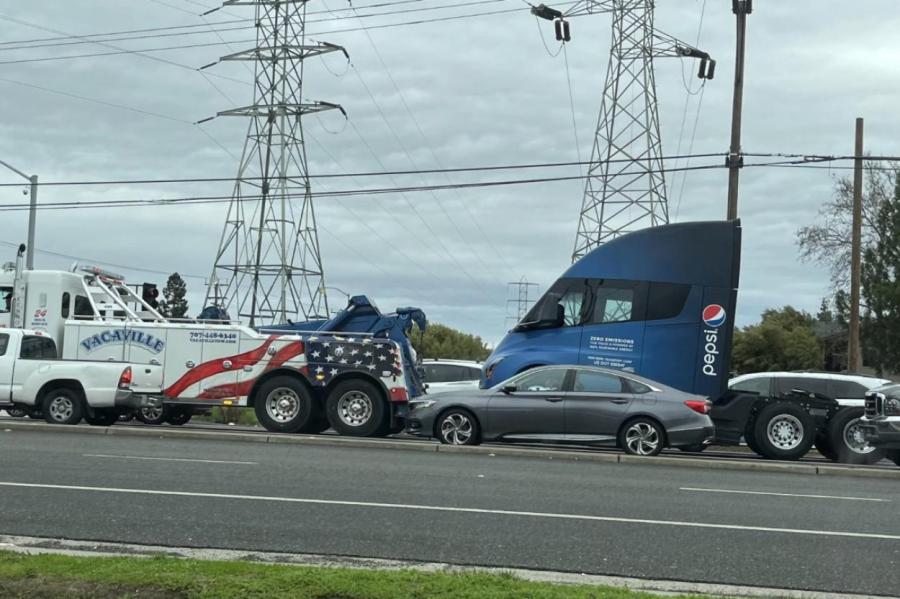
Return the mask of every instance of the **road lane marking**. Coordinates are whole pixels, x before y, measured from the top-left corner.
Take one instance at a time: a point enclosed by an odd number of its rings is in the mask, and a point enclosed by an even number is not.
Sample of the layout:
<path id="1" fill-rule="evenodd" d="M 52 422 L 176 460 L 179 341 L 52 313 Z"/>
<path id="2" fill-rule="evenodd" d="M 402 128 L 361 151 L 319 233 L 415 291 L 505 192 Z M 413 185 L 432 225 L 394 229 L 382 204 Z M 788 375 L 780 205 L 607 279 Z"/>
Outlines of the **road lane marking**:
<path id="1" fill-rule="evenodd" d="M 258 465 L 258 462 L 242 461 L 213 460 L 201 459 L 177 458 L 154 457 L 119 455 L 97 454 L 81 454 L 85 457 L 117 459 L 147 460 L 158 461 L 192 462 L 205 463 L 226 464 L 247 465 Z"/>
<path id="2" fill-rule="evenodd" d="M 810 494 L 801 494 L 770 492 L 721 489 L 682 487 L 678 490 L 693 492 L 723 493 L 730 494 L 741 494 L 785 497 L 825 499 L 859 501 L 878 502 L 892 502 L 888 499 L 859 497 L 822 495 Z"/>
<path id="3" fill-rule="evenodd" d="M 782 528 L 744 525 L 695 522 L 557 513 L 549 513 L 509 510 L 390 503 L 267 496 L 139 489 L 96 487 L 68 485 L 10 482 L 0 482 L 0 487 L 25 488 L 163 496 L 190 497 L 209 499 L 221 499 L 338 506 L 376 508 L 421 511 L 513 516 L 549 519 L 653 525 L 692 528 L 732 530 L 819 536 L 827 536 L 900 541 L 900 535 L 872 533 Z"/>

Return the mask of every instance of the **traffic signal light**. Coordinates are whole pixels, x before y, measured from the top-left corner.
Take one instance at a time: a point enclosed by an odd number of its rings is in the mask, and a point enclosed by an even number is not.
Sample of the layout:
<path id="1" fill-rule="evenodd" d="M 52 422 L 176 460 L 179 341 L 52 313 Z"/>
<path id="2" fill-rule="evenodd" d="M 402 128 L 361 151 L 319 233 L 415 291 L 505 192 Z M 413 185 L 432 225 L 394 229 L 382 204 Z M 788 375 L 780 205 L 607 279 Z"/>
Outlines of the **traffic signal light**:
<path id="1" fill-rule="evenodd" d="M 158 308 L 159 304 L 158 300 L 159 292 L 156 284 L 148 283 L 142 283 L 142 300 L 154 309 Z"/>

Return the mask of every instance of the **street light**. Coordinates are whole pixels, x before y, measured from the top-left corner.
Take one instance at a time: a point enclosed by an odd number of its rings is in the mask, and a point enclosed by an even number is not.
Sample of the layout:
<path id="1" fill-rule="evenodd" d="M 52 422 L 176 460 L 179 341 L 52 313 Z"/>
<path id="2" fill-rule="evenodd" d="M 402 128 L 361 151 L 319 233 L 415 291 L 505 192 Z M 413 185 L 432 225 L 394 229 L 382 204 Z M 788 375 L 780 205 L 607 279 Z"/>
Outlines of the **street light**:
<path id="1" fill-rule="evenodd" d="M 37 201 L 38 175 L 29 176 L 0 159 L 0 165 L 2 165 L 30 182 L 30 201 L 27 242 L 26 251 L 26 270 L 34 270 L 34 249 L 35 227 Z"/>

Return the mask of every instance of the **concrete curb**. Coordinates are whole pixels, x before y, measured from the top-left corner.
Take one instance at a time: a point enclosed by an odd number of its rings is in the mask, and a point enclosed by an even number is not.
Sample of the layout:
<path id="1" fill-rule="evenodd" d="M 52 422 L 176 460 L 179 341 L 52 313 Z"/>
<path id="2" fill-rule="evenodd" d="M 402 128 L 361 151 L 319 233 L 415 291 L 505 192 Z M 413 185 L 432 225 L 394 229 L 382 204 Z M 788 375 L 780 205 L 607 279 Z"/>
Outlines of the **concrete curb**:
<path id="1" fill-rule="evenodd" d="M 524 580 L 562 585 L 581 585 L 615 587 L 664 596 L 676 594 L 693 594 L 749 598 L 824 599 L 895 599 L 888 596 L 883 596 L 761 587 L 732 584 L 648 579 L 621 576 L 513 568 L 479 566 L 394 559 L 356 557 L 333 555 L 283 553 L 240 550 L 161 546 L 6 535 L 0 535 L 0 549 L 28 555 L 53 554 L 81 557 L 121 557 L 148 558 L 156 556 L 214 561 L 244 561 L 269 564 L 376 570 L 406 570 L 427 573 L 481 573 L 512 576 Z"/>
<path id="2" fill-rule="evenodd" d="M 184 439 L 226 441 L 374 449 L 388 449 L 427 452 L 574 461 L 728 470 L 784 473 L 817 476 L 857 477 L 900 480 L 900 468 L 896 469 L 846 465 L 826 465 L 797 462 L 793 463 L 775 462 L 753 458 L 748 460 L 659 456 L 645 457 L 606 452 L 597 452 L 539 448 L 484 446 L 451 446 L 419 440 L 351 438 L 332 435 L 297 435 L 190 430 L 162 427 L 114 426 L 110 427 L 66 426 L 27 422 L 3 421 L 0 425 L 0 432 L 50 432 L 66 434 L 83 434 L 166 439 Z"/>

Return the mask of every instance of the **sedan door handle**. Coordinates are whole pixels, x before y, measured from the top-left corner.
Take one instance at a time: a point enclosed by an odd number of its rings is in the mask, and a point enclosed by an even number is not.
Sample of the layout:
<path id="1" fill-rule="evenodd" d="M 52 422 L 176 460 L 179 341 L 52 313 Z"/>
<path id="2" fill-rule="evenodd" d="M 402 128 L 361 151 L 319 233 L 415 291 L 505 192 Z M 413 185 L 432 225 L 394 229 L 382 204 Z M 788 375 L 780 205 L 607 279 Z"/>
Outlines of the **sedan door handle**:
<path id="1" fill-rule="evenodd" d="M 611 402 L 615 404 L 626 404 L 630 401 L 628 399 L 620 398 L 615 398 L 617 399 L 612 399 Z"/>
<path id="2" fill-rule="evenodd" d="M 563 400 L 563 397 L 559 396 L 555 396 L 551 397 L 545 397 L 545 400 L 549 402 L 559 402 Z"/>

